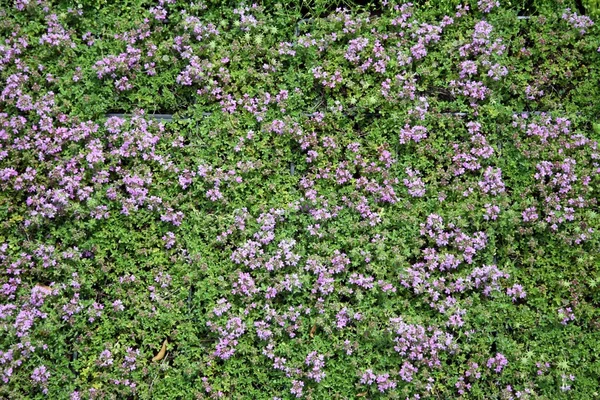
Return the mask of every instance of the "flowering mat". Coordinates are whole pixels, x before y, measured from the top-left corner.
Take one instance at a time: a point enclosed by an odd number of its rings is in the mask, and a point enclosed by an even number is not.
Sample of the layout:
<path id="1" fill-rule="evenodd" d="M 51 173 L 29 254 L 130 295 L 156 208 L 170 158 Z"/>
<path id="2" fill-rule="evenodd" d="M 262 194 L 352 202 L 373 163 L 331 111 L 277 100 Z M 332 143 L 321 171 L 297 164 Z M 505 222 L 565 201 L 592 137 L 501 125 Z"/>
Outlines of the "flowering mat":
<path id="1" fill-rule="evenodd" d="M 556 399 L 598 399 L 600 388 L 600 223 L 598 197 L 600 186 L 600 31 L 591 18 L 594 2 L 549 1 L 431 0 L 415 4 L 387 1 L 366 5 L 328 1 L 238 3 L 216 0 L 199 1 L 3 0 L 0 10 L 0 375 L 1 399 Z"/>

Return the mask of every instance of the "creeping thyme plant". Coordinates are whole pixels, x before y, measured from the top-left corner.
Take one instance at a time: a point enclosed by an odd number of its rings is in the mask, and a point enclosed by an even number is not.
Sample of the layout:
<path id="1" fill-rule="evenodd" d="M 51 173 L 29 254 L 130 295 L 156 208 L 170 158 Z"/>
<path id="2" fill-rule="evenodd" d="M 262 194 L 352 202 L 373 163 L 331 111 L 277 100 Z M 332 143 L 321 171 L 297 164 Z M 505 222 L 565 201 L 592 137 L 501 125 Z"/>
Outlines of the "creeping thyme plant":
<path id="1" fill-rule="evenodd" d="M 0 399 L 31 399 L 591 399 L 600 397 L 600 146 L 600 30 L 580 2 L 484 0 L 383 1 L 362 6 L 348 1 L 262 2 L 146 0 L 4 0 L 0 6 L 0 380 Z"/>

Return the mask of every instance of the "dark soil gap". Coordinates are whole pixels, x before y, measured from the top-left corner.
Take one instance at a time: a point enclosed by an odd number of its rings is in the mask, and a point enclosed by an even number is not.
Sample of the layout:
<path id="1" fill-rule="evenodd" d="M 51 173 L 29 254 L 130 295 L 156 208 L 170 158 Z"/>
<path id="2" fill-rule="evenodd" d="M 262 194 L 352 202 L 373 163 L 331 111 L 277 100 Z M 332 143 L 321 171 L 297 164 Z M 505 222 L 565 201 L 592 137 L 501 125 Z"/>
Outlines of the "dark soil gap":
<path id="1" fill-rule="evenodd" d="M 534 0 L 524 0 L 522 6 L 519 10 L 517 14 L 519 16 L 528 16 L 535 15 L 537 11 L 535 7 Z"/>
<path id="2" fill-rule="evenodd" d="M 300 11 L 301 15 L 305 18 L 325 18 L 330 14 L 334 13 L 337 8 L 350 8 L 351 11 L 364 10 L 369 10 L 372 15 L 377 16 L 381 15 L 383 12 L 383 6 L 381 1 L 365 0 L 353 0 L 345 2 L 340 0 L 333 2 L 325 8 L 317 15 L 311 14 L 311 6 L 314 1 L 306 0 L 302 2 L 302 5 Z"/>

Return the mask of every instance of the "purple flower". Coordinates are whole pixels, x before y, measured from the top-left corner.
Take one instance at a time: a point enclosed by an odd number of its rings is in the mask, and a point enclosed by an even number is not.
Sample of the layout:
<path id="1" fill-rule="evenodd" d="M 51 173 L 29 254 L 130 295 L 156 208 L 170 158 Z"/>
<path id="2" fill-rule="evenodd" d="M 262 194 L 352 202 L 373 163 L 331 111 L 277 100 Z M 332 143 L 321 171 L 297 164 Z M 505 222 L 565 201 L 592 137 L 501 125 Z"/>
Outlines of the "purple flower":
<path id="1" fill-rule="evenodd" d="M 513 302 L 517 301 L 517 297 L 518 298 L 522 299 L 526 297 L 526 293 L 522 286 L 519 284 L 514 284 L 512 288 L 508 288 L 507 290 L 507 294 L 508 296 L 512 296 L 512 300 Z"/>
<path id="2" fill-rule="evenodd" d="M 40 44 L 47 44 L 53 47 L 57 47 L 63 45 L 73 48 L 77 47 L 76 46 L 69 34 L 65 29 L 58 21 L 58 16 L 55 14 L 51 14 L 46 16 L 47 32 L 41 36 L 40 40 Z"/>
<path id="3" fill-rule="evenodd" d="M 580 16 L 575 12 L 571 13 L 571 9 L 567 8 L 562 15 L 562 19 L 567 21 L 573 28 L 578 29 L 580 34 L 582 35 L 586 33 L 588 28 L 594 25 L 594 22 L 588 17 L 584 15 Z"/>
<path id="4" fill-rule="evenodd" d="M 400 130 L 400 144 L 404 144 L 413 139 L 415 142 L 419 142 L 427 137 L 427 128 L 419 125 L 412 127 L 407 124 Z"/>
<path id="5" fill-rule="evenodd" d="M 409 362 L 405 361 L 402 365 L 399 374 L 402 380 L 406 382 L 411 382 L 413 378 L 413 375 L 418 372 L 418 369 L 415 367 Z"/>
<path id="6" fill-rule="evenodd" d="M 232 307 L 230 303 L 224 298 L 222 298 L 217 301 L 217 305 L 213 308 L 213 313 L 217 316 L 221 316 L 226 312 Z"/>
<path id="7" fill-rule="evenodd" d="M 269 324 L 263 321 L 255 321 L 254 325 L 256 329 L 257 336 L 262 340 L 268 340 L 271 336 L 272 338 L 272 331 L 268 329 L 270 326 Z"/>
<path id="8" fill-rule="evenodd" d="M 42 386 L 42 392 L 47 395 L 48 390 L 46 386 L 48 380 L 50 376 L 50 374 L 46 367 L 42 365 L 42 366 L 35 368 L 31 376 L 32 381 L 36 384 Z"/>
<path id="9" fill-rule="evenodd" d="M 112 353 L 107 349 L 105 349 L 105 350 L 101 352 L 99 359 L 100 364 L 98 364 L 102 367 L 107 367 L 113 364 L 113 362 Z"/>
<path id="10" fill-rule="evenodd" d="M 485 171 L 483 180 L 478 182 L 479 187 L 481 188 L 484 193 L 491 193 L 492 195 L 496 195 L 505 192 L 505 186 L 502 180 L 502 172 L 500 168 L 488 167 Z"/>
<path id="11" fill-rule="evenodd" d="M 238 275 L 238 279 L 236 283 L 235 281 L 232 286 L 232 294 L 242 294 L 248 297 L 252 297 L 252 296 L 260 291 L 256 288 L 255 283 L 253 279 L 249 273 L 240 272 Z"/>
<path id="12" fill-rule="evenodd" d="M 497 63 L 492 65 L 491 65 L 488 71 L 487 76 L 492 78 L 493 80 L 497 81 L 502 77 L 507 75 L 509 70 L 505 67 Z"/>
<path id="13" fill-rule="evenodd" d="M 295 398 L 301 398 L 303 394 L 304 381 L 294 380 L 292 382 L 292 387 L 290 390 L 291 393 L 297 397 Z"/>
<path id="14" fill-rule="evenodd" d="M 489 13 L 492 9 L 496 7 L 500 7 L 500 2 L 496 0 L 479 0 L 477 4 L 478 4 L 478 8 L 481 12 L 485 13 Z"/>
<path id="15" fill-rule="evenodd" d="M 120 91 L 124 91 L 129 90 L 133 88 L 133 84 L 129 83 L 129 79 L 127 77 L 123 77 L 114 82 L 115 87 Z"/>
<path id="16" fill-rule="evenodd" d="M 162 239 L 165 243 L 165 248 L 169 249 L 173 247 L 175 244 L 175 235 L 174 233 L 169 231 L 162 238 Z"/>
<path id="17" fill-rule="evenodd" d="M 488 203 L 484 205 L 485 211 L 484 218 L 486 221 L 491 219 L 492 220 L 496 220 L 499 214 L 500 210 L 500 209 L 497 205 L 493 205 Z"/>
<path id="18" fill-rule="evenodd" d="M 338 312 L 336 316 L 337 323 L 336 324 L 338 329 L 342 329 L 346 326 L 350 319 L 346 308 L 344 308 Z"/>
<path id="19" fill-rule="evenodd" d="M 499 373 L 508 365 L 508 361 L 504 355 L 500 353 L 497 353 L 495 357 L 489 358 L 486 365 L 490 369 L 494 368 L 495 373 Z"/>
<path id="20" fill-rule="evenodd" d="M 561 323 L 561 324 L 566 325 L 569 321 L 573 321 L 575 320 L 575 316 L 573 312 L 571 307 L 568 307 L 564 308 L 559 308 L 558 310 L 559 318 L 562 318 Z"/>
<path id="21" fill-rule="evenodd" d="M 34 382 L 43 383 L 47 382 L 48 379 L 50 375 L 50 373 L 48 372 L 46 367 L 42 365 L 42 366 L 35 368 L 31 376 L 31 378 Z"/>
<path id="22" fill-rule="evenodd" d="M 321 370 L 325 367 L 324 355 L 318 354 L 315 350 L 307 356 L 305 360 L 305 364 L 312 367 L 311 371 L 307 372 L 307 377 L 316 381 L 319 382 L 325 377 L 325 373 Z"/>
<path id="23" fill-rule="evenodd" d="M 121 366 L 121 368 L 126 369 L 124 370 L 132 371 L 136 370 L 137 366 L 136 364 L 137 358 L 140 354 L 140 350 L 138 349 L 134 349 L 130 347 L 129 346 L 126 350 L 126 354 L 124 358 L 124 360 Z"/>
<path id="24" fill-rule="evenodd" d="M 361 377 L 360 383 L 370 385 L 375 382 L 376 376 L 371 369 L 367 369 L 363 374 Z"/>
<path id="25" fill-rule="evenodd" d="M 405 185 L 408 189 L 409 194 L 414 197 L 423 197 L 425 194 L 425 186 L 424 182 L 420 179 L 420 171 L 416 170 L 414 171 L 410 168 L 406 168 L 405 172 L 409 177 L 411 179 L 404 179 L 403 181 Z"/>
<path id="26" fill-rule="evenodd" d="M 376 384 L 377 382 L 379 392 L 383 393 L 388 390 L 396 387 L 396 381 L 389 379 L 390 378 L 388 373 L 383 374 L 379 375 L 376 378 Z"/>
<path id="27" fill-rule="evenodd" d="M 477 74 L 477 64 L 473 61 L 467 60 L 469 61 L 465 61 L 461 62 L 461 70 L 459 75 L 461 79 L 466 79 L 464 78 L 469 77 Z"/>
<path id="28" fill-rule="evenodd" d="M 114 311 L 123 311 L 124 309 L 124 308 L 123 304 L 121 300 L 117 300 L 112 303 L 112 308 L 113 306 Z"/>
<path id="29" fill-rule="evenodd" d="M 426 56 L 427 55 L 427 51 L 425 47 L 425 43 L 424 40 L 419 40 L 417 44 L 411 47 L 410 51 L 414 58 L 418 60 Z"/>
<path id="30" fill-rule="evenodd" d="M 441 362 L 439 358 L 440 351 L 453 351 L 456 347 L 453 336 L 448 333 L 444 333 L 431 327 L 427 328 L 419 325 L 413 325 L 405 323 L 401 318 L 390 318 L 391 329 L 396 335 L 394 340 L 395 344 L 394 348 L 401 356 L 406 357 L 410 360 L 431 367 L 440 366 Z"/>
<path id="31" fill-rule="evenodd" d="M 535 212 L 537 211 L 535 206 L 531 206 L 533 207 L 526 208 L 522 213 L 522 217 L 524 222 L 532 222 L 537 220 L 539 215 Z"/>

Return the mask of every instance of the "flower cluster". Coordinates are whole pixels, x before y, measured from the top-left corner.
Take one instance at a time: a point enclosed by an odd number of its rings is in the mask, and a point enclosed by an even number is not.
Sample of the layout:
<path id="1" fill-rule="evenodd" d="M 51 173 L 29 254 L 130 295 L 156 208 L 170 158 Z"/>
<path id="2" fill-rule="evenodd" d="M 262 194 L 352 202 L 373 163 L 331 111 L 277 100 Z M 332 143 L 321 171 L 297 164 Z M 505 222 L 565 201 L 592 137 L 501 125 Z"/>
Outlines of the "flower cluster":
<path id="1" fill-rule="evenodd" d="M 408 189 L 409 194 L 414 197 L 423 197 L 425 194 L 425 185 L 419 176 L 420 172 L 417 170 L 413 171 L 411 168 L 407 168 L 405 172 L 411 179 L 403 179 L 405 185 Z"/>
<path id="2" fill-rule="evenodd" d="M 512 23 L 515 9 L 500 10 L 500 0 L 480 0 L 457 6 L 453 12 L 384 0 L 377 15 L 323 5 L 330 15 L 297 21 L 288 7 L 247 3 L 218 8 L 208 3 L 159 0 L 154 4 L 104 5 L 90 15 L 88 5 L 75 9 L 43 0 L 16 0 L 13 7 L 0 8 L 4 39 L 0 45 L 0 213 L 2 217 L 0 251 L 0 327 L 6 336 L 0 351 L 0 397 L 56 396 L 74 399 L 145 398 L 169 389 L 170 379 L 150 379 L 165 368 L 200 378 L 194 396 L 216 399 L 256 392 L 256 383 L 273 398 L 445 397 L 474 395 L 483 387 L 495 398 L 551 397 L 570 390 L 581 356 L 556 363 L 557 349 L 547 345 L 548 324 L 577 322 L 578 333 L 587 344 L 595 317 L 590 294 L 597 282 L 589 276 L 597 262 L 597 195 L 600 160 L 597 140 L 587 136 L 596 93 L 588 78 L 598 76 L 594 21 L 569 10 L 555 14 L 545 6 L 531 28 Z M 166 363 L 152 363 L 149 338 L 167 336 L 177 342 Z M 531 354 L 518 354 L 523 341 L 503 316 L 528 313 L 518 324 L 532 332 Z M 543 256 L 545 265 L 561 265 L 562 285 L 535 264 Z M 68 374 L 86 377 L 74 383 L 64 382 L 64 361 L 70 361 Z M 185 361 L 199 346 L 207 350 L 197 364 Z M 51 345 L 66 338 L 75 338 L 74 351 Z M 570 295 L 557 310 L 540 300 L 565 297 Z M 596 390 L 590 380 L 578 379 L 582 394 Z M 237 375 L 255 374 L 257 379 L 231 381 L 231 367 Z M 505 375 L 509 359 L 521 359 L 512 375 Z M 159 114 L 178 111 L 168 123 L 143 109 Z M 546 383 L 562 374 L 561 386 Z M 524 108 L 549 112 L 516 113 Z M 556 116 L 576 109 L 578 116 Z M 508 336 L 515 346 L 501 343 Z M 535 275 L 523 281 L 524 271 Z"/>
<path id="3" fill-rule="evenodd" d="M 397 384 L 393 379 L 390 379 L 390 375 L 387 373 L 375 375 L 371 369 L 367 369 L 362 375 L 360 381 L 361 384 L 370 385 L 376 383 L 378 391 L 382 393 L 386 392 L 387 390 L 395 388 Z"/>
<path id="4" fill-rule="evenodd" d="M 577 29 L 582 36 L 588 31 L 586 30 L 595 24 L 588 16 L 583 15 L 579 15 L 575 12 L 571 12 L 571 8 L 567 8 L 562 15 L 562 19 L 564 20 L 575 29 Z"/>
<path id="5" fill-rule="evenodd" d="M 456 347 L 453 336 L 440 330 L 436 330 L 431 327 L 427 328 L 420 325 L 405 323 L 402 318 L 392 318 L 390 321 L 391 329 L 397 337 L 393 338 L 395 343 L 394 350 L 404 357 L 419 364 L 430 367 L 437 367 L 441 366 L 439 356 L 442 351 L 453 352 Z M 429 336 L 427 332 L 432 332 Z"/>
<path id="6" fill-rule="evenodd" d="M 495 373 L 499 373 L 508 365 L 508 361 L 504 355 L 500 353 L 497 353 L 496 356 L 489 358 L 486 364 L 487 368 L 491 369 L 493 368 Z"/>
<path id="7" fill-rule="evenodd" d="M 558 310 L 559 318 L 561 318 L 561 324 L 565 325 L 569 324 L 567 323 L 575 320 L 575 316 L 571 307 L 567 307 L 565 308 L 559 308 Z"/>

